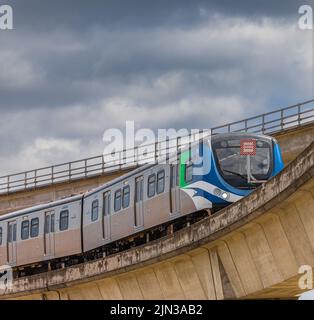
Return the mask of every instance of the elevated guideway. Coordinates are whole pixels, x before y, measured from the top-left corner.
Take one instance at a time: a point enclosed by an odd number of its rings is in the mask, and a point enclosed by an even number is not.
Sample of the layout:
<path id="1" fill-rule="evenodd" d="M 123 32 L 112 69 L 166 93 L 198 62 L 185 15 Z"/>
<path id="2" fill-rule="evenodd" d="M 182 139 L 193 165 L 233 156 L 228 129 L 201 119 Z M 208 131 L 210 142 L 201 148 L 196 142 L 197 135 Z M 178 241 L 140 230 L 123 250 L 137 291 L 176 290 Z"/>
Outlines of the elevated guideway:
<path id="1" fill-rule="evenodd" d="M 13 288 L 1 298 L 44 299 L 219 299 L 242 298 L 292 298 L 301 292 L 297 285 L 299 277 L 298 270 L 301 265 L 308 265 L 314 268 L 314 141 L 279 174 L 245 198 L 213 215 L 169 236 L 136 248 L 91 262 L 59 270 L 15 280 Z"/>
<path id="2" fill-rule="evenodd" d="M 290 116 L 284 114 L 287 108 L 279 110 L 280 117 L 275 132 L 268 132 L 266 115 L 259 116 L 262 120 L 262 131 L 275 135 L 281 146 L 286 164 L 284 171 L 248 196 L 240 201 L 199 222 L 166 237 L 136 248 L 91 262 L 32 276 L 16 279 L 13 288 L 3 293 L 0 298 L 5 299 L 219 299 L 242 298 L 294 298 L 302 291 L 298 288 L 299 268 L 302 264 L 314 267 L 314 114 L 313 106 L 304 112 L 302 104 L 288 108 Z M 73 192 L 73 186 L 82 191 L 122 173 L 118 170 L 106 174 L 102 173 L 71 181 L 67 180 L 30 189 L 26 186 L 23 190 L 10 190 L 0 196 L 0 206 L 3 211 L 14 209 L 16 205 L 27 206 L 58 196 L 56 192 L 61 191 L 65 196 Z M 243 123 L 247 131 L 251 130 L 250 119 L 245 119 Z M 228 131 L 234 131 L 233 124 L 237 127 L 240 122 L 226 125 Z M 214 128 L 213 133 L 218 132 L 226 126 Z M 297 114 L 291 112 L 297 107 Z M 274 127 L 274 119 L 269 123 Z M 8 207 L 3 209 L 5 201 Z"/>

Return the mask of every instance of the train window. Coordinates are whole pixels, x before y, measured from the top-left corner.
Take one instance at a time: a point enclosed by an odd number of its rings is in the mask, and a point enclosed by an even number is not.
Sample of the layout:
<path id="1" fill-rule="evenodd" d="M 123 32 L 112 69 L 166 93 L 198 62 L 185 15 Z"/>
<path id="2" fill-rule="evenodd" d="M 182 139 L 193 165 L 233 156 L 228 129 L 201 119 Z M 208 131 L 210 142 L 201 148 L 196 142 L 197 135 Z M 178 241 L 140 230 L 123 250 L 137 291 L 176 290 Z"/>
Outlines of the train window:
<path id="1" fill-rule="evenodd" d="M 45 218 L 45 234 L 47 234 L 51 232 L 54 232 L 55 230 L 55 214 L 53 213 L 49 214 L 47 214 Z"/>
<path id="2" fill-rule="evenodd" d="M 186 162 L 185 169 L 185 182 L 191 182 L 193 178 L 193 164 L 192 162 L 188 162 L 187 164 Z"/>
<path id="3" fill-rule="evenodd" d="M 21 239 L 24 240 L 28 239 L 29 237 L 29 220 L 26 220 L 22 222 L 21 227 Z"/>
<path id="4" fill-rule="evenodd" d="M 157 194 L 159 194 L 163 192 L 164 192 L 165 184 L 165 172 L 164 170 L 157 172 Z"/>
<path id="5" fill-rule="evenodd" d="M 12 226 L 10 223 L 8 226 L 8 233 L 7 237 L 8 243 L 12 242 Z"/>
<path id="6" fill-rule="evenodd" d="M 51 223 L 50 230 L 51 232 L 55 232 L 55 214 L 51 214 Z"/>
<path id="7" fill-rule="evenodd" d="M 16 241 L 16 237 L 17 231 L 16 232 L 17 226 L 16 228 L 16 223 L 14 223 L 13 228 L 13 241 Z"/>
<path id="8" fill-rule="evenodd" d="M 153 174 L 148 177 L 148 197 L 152 197 L 155 195 L 155 191 L 156 187 L 155 189 L 156 176 L 157 175 Z"/>
<path id="9" fill-rule="evenodd" d="M 8 226 L 7 235 L 7 241 L 8 243 L 12 242 L 12 225 L 9 224 Z"/>
<path id="10" fill-rule="evenodd" d="M 120 189 L 116 191 L 115 194 L 114 205 L 114 209 L 115 211 L 119 211 L 121 208 L 121 189 Z"/>
<path id="11" fill-rule="evenodd" d="M 110 214 L 110 191 L 103 193 L 103 215 L 106 216 Z"/>
<path id="12" fill-rule="evenodd" d="M 7 236 L 8 240 L 8 243 L 12 242 L 12 226 L 10 223 L 8 226 L 8 238 Z"/>
<path id="13" fill-rule="evenodd" d="M 92 211 L 91 215 L 91 219 L 92 221 L 96 221 L 98 218 L 99 205 L 99 201 L 98 200 L 94 200 L 92 203 L 92 207 L 91 211 Z"/>
<path id="14" fill-rule="evenodd" d="M 68 210 L 64 210 L 60 212 L 60 216 L 59 227 L 60 231 L 63 231 L 68 229 L 69 219 L 69 212 Z"/>
<path id="15" fill-rule="evenodd" d="M 35 218 L 31 220 L 31 237 L 34 238 L 32 237 L 37 237 L 39 233 L 39 218 Z"/>
<path id="16" fill-rule="evenodd" d="M 174 165 L 170 165 L 170 187 L 173 188 L 175 187 L 176 179 L 176 170 Z"/>
<path id="17" fill-rule="evenodd" d="M 0 227 L 0 245 L 2 245 L 2 227 Z"/>
<path id="18" fill-rule="evenodd" d="M 135 188 L 136 189 L 135 192 L 135 201 L 138 202 L 143 200 L 143 178 L 141 177 L 136 179 Z"/>
<path id="19" fill-rule="evenodd" d="M 174 169 L 174 174 L 175 182 L 174 186 L 179 186 L 179 179 L 180 181 L 179 176 L 179 167 L 177 164 Z"/>
<path id="20" fill-rule="evenodd" d="M 51 216 L 47 215 L 45 217 L 45 234 L 48 234 L 50 231 L 50 217 Z"/>
<path id="21" fill-rule="evenodd" d="M 125 186 L 123 189 L 122 206 L 124 208 L 128 207 L 129 206 L 130 198 L 130 186 Z"/>
<path id="22" fill-rule="evenodd" d="M 16 241 L 16 222 L 14 223 L 9 223 L 8 228 L 8 242 Z"/>

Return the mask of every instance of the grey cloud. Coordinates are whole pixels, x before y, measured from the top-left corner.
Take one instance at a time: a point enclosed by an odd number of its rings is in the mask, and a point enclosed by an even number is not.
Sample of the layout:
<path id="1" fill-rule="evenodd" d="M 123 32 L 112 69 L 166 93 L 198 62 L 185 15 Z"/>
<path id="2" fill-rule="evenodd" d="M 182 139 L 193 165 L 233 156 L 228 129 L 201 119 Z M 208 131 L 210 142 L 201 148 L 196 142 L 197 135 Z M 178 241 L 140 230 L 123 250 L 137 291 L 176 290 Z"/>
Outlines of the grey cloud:
<path id="1" fill-rule="evenodd" d="M 0 33 L 3 45 L 0 55 L 0 136 L 1 146 L 0 157 L 2 173 L 65 161 L 101 153 L 103 146 L 101 139 L 104 129 L 111 127 L 123 128 L 125 120 L 135 120 L 140 127 L 206 128 L 267 111 L 275 107 L 290 104 L 311 98 L 313 94 L 312 71 L 312 33 L 297 30 L 297 13 L 298 1 L 228 1 L 151 1 L 77 1 L 55 2 L 29 1 L 11 1 L 14 8 L 15 30 Z"/>
<path id="2" fill-rule="evenodd" d="M 109 29 L 117 29 L 135 27 L 139 28 L 164 25 L 167 26 L 175 25 L 188 26 L 199 23 L 209 15 L 219 13 L 225 16 L 245 16 L 255 19 L 261 16 L 277 17 L 284 16 L 292 16 L 296 14 L 299 6 L 307 3 L 311 4 L 311 0 L 271 0 L 273 1 L 257 0 L 253 1 L 247 0 L 238 1 L 226 0 L 174 0 L 170 1 L 162 0 L 157 1 L 137 0 L 126 1 L 124 0 L 111 0 L 103 1 L 99 0 L 87 1 L 82 0 L 52 1 L 30 0 L 26 1 L 12 0 L 6 0 L 15 8 L 16 24 L 16 28 L 29 28 L 34 29 L 40 32 L 57 26 L 66 28 L 70 25 L 75 28 L 83 32 L 95 25 L 102 25 Z"/>

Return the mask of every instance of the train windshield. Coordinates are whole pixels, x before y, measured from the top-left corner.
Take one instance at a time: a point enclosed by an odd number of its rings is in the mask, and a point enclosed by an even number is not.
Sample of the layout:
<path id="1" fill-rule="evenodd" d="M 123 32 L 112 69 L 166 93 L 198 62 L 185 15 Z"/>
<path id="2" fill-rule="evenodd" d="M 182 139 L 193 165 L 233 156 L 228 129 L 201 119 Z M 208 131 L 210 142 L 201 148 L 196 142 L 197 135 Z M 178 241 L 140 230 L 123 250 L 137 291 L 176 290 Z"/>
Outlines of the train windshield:
<path id="1" fill-rule="evenodd" d="M 232 139 L 217 139 L 213 143 L 213 149 L 220 173 L 225 180 L 234 187 L 243 188 L 253 188 L 257 185 L 248 184 L 248 165 L 247 156 L 243 156 L 240 152 L 241 138 L 236 138 Z M 250 156 L 250 173 L 257 181 L 266 180 L 269 178 L 272 171 L 272 162 L 271 141 L 258 139 L 256 142 L 256 153 L 254 156 Z"/>

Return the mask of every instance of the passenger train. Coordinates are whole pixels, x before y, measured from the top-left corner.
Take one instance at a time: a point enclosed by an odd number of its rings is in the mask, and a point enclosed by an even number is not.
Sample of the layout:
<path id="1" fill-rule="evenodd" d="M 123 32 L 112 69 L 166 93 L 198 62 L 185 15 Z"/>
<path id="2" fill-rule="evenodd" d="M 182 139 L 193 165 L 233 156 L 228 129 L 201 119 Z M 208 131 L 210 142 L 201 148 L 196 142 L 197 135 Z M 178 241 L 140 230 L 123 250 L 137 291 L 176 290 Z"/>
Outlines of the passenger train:
<path id="1" fill-rule="evenodd" d="M 179 161 L 174 164 L 147 164 L 121 176 L 89 192 L 46 204 L 32 207 L 0 216 L 0 265 L 8 264 L 13 267 L 17 275 L 21 276 L 63 267 L 108 255 L 165 235 L 177 228 L 183 227 L 244 197 L 261 184 L 283 170 L 283 164 L 280 148 L 276 140 L 269 136 L 243 133 L 236 134 L 220 134 L 204 139 L 200 143 L 181 150 L 178 156 Z M 256 151 L 254 155 L 249 157 L 241 155 L 240 149 L 241 141 L 248 139 L 255 141 Z"/>

